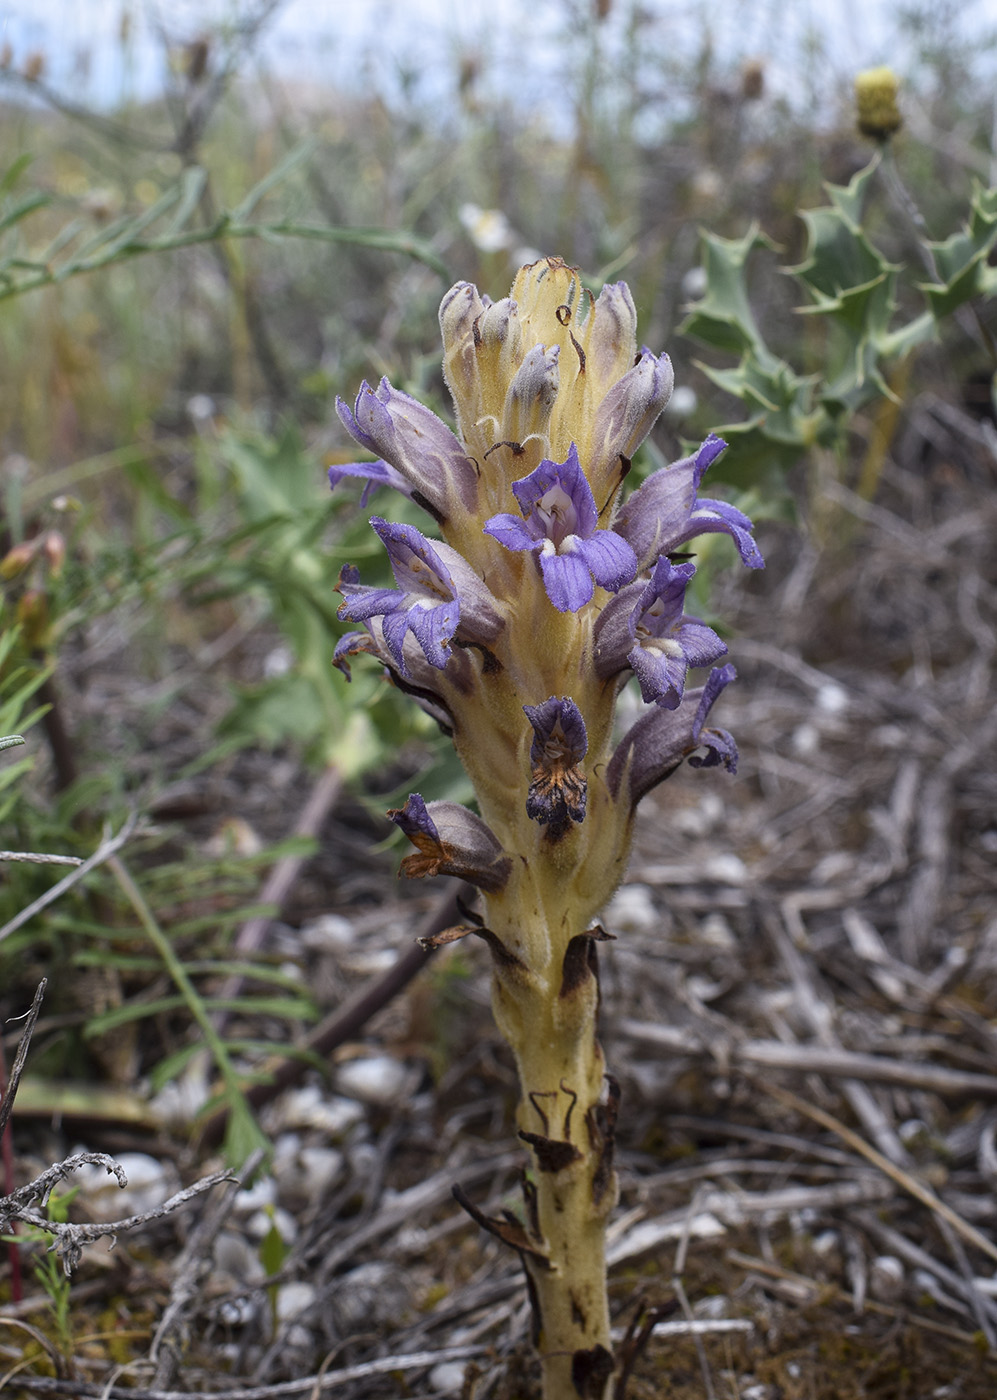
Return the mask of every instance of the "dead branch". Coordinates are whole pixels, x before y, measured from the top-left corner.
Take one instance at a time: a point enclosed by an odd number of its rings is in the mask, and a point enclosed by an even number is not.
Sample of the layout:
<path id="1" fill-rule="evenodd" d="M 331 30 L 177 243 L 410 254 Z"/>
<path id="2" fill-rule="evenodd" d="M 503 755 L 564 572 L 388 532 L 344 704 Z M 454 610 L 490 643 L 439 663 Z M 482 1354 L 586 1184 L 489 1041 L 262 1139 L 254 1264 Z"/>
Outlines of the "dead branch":
<path id="1" fill-rule="evenodd" d="M 104 1153 L 82 1152 L 54 1165 L 31 1182 L 0 1200 L 0 1229 L 7 1229 L 12 1221 L 21 1221 L 50 1234 L 55 1238 L 52 1246 L 62 1259 L 67 1277 L 79 1263 L 83 1246 L 104 1237 L 115 1239 L 117 1235 L 165 1217 L 199 1195 L 232 1177 L 227 1171 L 214 1173 L 177 1193 L 160 1206 L 114 1222 L 76 1223 L 52 1221 L 35 1209 L 31 1202 L 45 1203 L 54 1187 L 82 1165 L 100 1165 L 116 1178 L 120 1187 L 127 1187 L 127 1177 L 124 1168 Z"/>

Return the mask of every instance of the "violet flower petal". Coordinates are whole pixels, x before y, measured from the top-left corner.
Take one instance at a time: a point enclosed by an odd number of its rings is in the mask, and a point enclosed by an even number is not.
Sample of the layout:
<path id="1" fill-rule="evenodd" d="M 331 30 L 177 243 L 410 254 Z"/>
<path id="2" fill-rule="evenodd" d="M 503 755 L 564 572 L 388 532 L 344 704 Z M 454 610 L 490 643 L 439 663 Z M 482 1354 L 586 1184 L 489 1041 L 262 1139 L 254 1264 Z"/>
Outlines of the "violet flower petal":
<path id="1" fill-rule="evenodd" d="M 513 865 L 491 830 L 479 816 L 457 803 L 446 801 L 434 801 L 427 805 L 420 794 L 412 793 L 402 809 L 390 810 L 387 815 L 407 836 L 419 853 L 403 858 L 401 871 L 411 879 L 444 874 L 467 880 L 488 893 L 497 893 L 505 884 Z"/>
<path id="2" fill-rule="evenodd" d="M 535 734 L 531 747 L 532 774 L 526 806 L 527 814 L 546 828 L 546 835 L 553 841 L 561 839 L 573 824 L 584 820 L 588 784 L 580 765 L 587 751 L 588 743 L 584 720 L 576 704 L 568 697 L 551 697 L 540 705 L 523 707 Z"/>
<path id="3" fill-rule="evenodd" d="M 449 643 L 455 632 L 459 611 L 456 602 L 451 609 L 445 606 L 429 607 L 418 603 L 410 609 L 407 615 L 407 626 L 415 636 L 430 664 L 442 670 L 446 667 L 451 655 Z"/>
<path id="4" fill-rule="evenodd" d="M 358 570 L 349 565 L 341 572 L 339 589 L 347 596 L 338 611 L 344 621 L 365 621 L 382 616 L 382 631 L 385 647 L 404 677 L 409 674 L 404 653 L 405 635 L 411 629 L 431 665 L 439 669 L 445 668 L 451 656 L 449 644 L 460 623 L 461 607 L 454 580 L 440 556 L 427 539 L 415 528 L 405 524 L 394 524 L 374 516 L 370 523 L 386 547 L 399 589 L 367 588 L 358 582 Z"/>
<path id="5" fill-rule="evenodd" d="M 573 534 L 588 538 L 596 528 L 598 516 L 591 488 L 579 462 L 577 447 L 572 442 L 564 463 L 559 464 L 545 458 L 530 475 L 514 483 L 512 489 L 524 516 L 529 516 L 539 524 L 545 536 L 558 545 L 565 536 Z"/>
<path id="6" fill-rule="evenodd" d="M 625 775 L 627 780 L 627 797 L 632 808 L 653 788 L 668 777 L 700 745 L 707 749 L 706 756 L 690 758 L 690 765 L 697 767 L 724 765 L 731 772 L 736 771 L 737 751 L 733 739 L 726 731 L 705 728 L 705 719 L 715 699 L 736 674 L 733 665 L 714 669 L 704 686 L 686 692 L 676 710 L 655 705 L 633 725 L 617 746 L 607 767 L 606 780 L 615 798 L 620 801 L 620 789 Z"/>
<path id="7" fill-rule="evenodd" d="M 434 413 L 415 399 L 396 390 L 385 377 L 375 391 L 364 381 L 352 410 L 341 400 L 337 401 L 337 410 L 344 425 L 356 441 L 393 467 L 409 484 L 409 494 L 439 519 L 444 520 L 456 512 L 473 513 L 478 502 L 477 468 L 459 440 Z"/>
<path id="8" fill-rule="evenodd" d="M 411 498 L 412 494 L 412 487 L 405 477 L 382 459 L 371 463 L 358 463 L 336 464 L 328 468 L 328 478 L 332 490 L 343 480 L 349 478 L 362 479 L 365 483 L 360 499 L 360 508 L 365 508 L 372 493 L 380 486 L 388 486 Z"/>
<path id="9" fill-rule="evenodd" d="M 543 537 L 531 531 L 531 523 L 509 513 L 502 513 L 490 518 L 483 528 L 485 533 L 493 537 L 510 550 L 522 550 L 533 549 L 541 545 Z"/>
<path id="10" fill-rule="evenodd" d="M 379 655 L 379 649 L 373 636 L 368 632 L 355 631 L 344 634 L 337 642 L 332 659 L 333 666 L 340 670 L 348 682 L 352 679 L 348 658 L 358 654 L 368 654 Z"/>
<path id="11" fill-rule="evenodd" d="M 748 517 L 727 503 L 705 499 L 697 501 L 697 492 L 704 473 L 726 446 L 722 439 L 711 433 L 694 455 L 653 473 L 626 501 L 614 526 L 615 531 L 631 544 L 642 568 L 649 567 L 659 557 L 703 533 L 724 532 L 733 538 L 746 567 L 761 568 L 765 562 L 751 535 L 752 524 Z"/>
<path id="12" fill-rule="evenodd" d="M 544 587 L 551 604 L 561 612 L 577 611 L 592 599 L 594 588 L 590 570 L 578 552 L 558 554 L 543 548 L 539 556 Z"/>
<path id="13" fill-rule="evenodd" d="M 571 551 L 581 557 L 599 586 L 614 593 L 633 580 L 637 570 L 637 561 L 631 546 L 612 530 L 597 530 L 587 539 L 578 539 Z"/>
<path id="14" fill-rule="evenodd" d="M 552 604 L 561 612 L 576 611 L 590 602 L 594 591 L 593 582 L 613 592 L 633 579 L 638 563 L 630 545 L 612 531 L 596 529 L 598 514 L 592 492 L 579 461 L 577 447 L 572 442 L 565 462 L 560 464 L 544 459 L 531 475 L 513 483 L 512 489 L 525 518 L 522 522 L 509 513 L 493 516 L 483 529 L 510 550 L 537 550 L 545 589 Z"/>
<path id="15" fill-rule="evenodd" d="M 628 653 L 627 659 L 639 682 L 643 699 L 674 710 L 681 700 L 688 668 L 712 663 L 727 652 L 726 646 L 712 630 L 697 619 L 683 617 L 685 591 L 695 572 L 695 565 L 689 562 L 673 566 L 666 556 L 662 556 L 629 618 L 629 630 L 636 644 Z"/>

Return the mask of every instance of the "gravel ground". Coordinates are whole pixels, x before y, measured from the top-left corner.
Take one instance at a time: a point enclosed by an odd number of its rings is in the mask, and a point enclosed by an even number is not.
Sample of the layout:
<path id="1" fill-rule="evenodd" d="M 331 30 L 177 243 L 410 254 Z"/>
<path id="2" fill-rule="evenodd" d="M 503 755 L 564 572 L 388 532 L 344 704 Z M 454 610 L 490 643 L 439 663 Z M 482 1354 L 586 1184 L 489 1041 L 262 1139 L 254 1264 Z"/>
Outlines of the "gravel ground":
<path id="1" fill-rule="evenodd" d="M 617 939 L 602 957 L 603 1046 L 624 1090 L 618 1153 L 623 1197 L 610 1233 L 615 1321 L 634 1345 L 629 1396 L 809 1400 L 868 1396 L 982 1400 L 997 1392 L 997 495 L 997 443 L 993 428 L 925 396 L 912 405 L 871 504 L 816 467 L 808 486 L 810 531 L 763 523 L 764 575 L 732 570 L 717 583 L 716 612 L 733 623 L 730 647 L 740 680 L 724 694 L 721 718 L 742 749 L 738 778 L 683 769 L 643 805 L 629 878 L 603 920 Z M 447 919 L 447 883 L 399 886 L 393 857 L 371 849 L 384 832 L 328 778 L 309 815 L 323 848 L 287 885 L 280 922 L 259 924 L 251 940 L 305 978 L 327 1016 L 310 1031 L 231 1014 L 228 1033 L 291 1039 L 324 1061 L 274 1059 L 275 1083 L 256 1092 L 275 1157 L 251 1186 L 221 1182 L 161 1214 L 164 1199 L 220 1169 L 210 1128 L 192 1148 L 182 1122 L 207 1091 L 207 1065 L 197 1056 L 156 1108 L 174 1127 L 76 1113 L 54 1126 L 28 1107 L 13 1116 L 18 1183 L 80 1146 L 117 1157 L 130 1181 L 122 1192 L 99 1161 L 77 1175 L 76 1221 L 153 1215 L 122 1231 L 116 1250 L 86 1242 L 71 1288 L 72 1349 L 60 1348 L 49 1299 L 27 1278 L 22 1303 L 0 1302 L 0 1388 L 12 1395 L 126 1396 L 413 1396 L 508 1400 L 535 1395 L 524 1291 L 517 1268 L 454 1204 L 455 1182 L 486 1212 L 510 1198 L 522 1160 L 513 1144 L 514 1072 L 490 1021 L 486 949 L 461 944 L 428 957 L 411 949 L 418 930 Z M 265 755 L 246 756 L 202 781 L 270 839 L 294 826 L 305 776 Z M 24 1011 L 35 989 L 26 981 L 4 1000 Z"/>

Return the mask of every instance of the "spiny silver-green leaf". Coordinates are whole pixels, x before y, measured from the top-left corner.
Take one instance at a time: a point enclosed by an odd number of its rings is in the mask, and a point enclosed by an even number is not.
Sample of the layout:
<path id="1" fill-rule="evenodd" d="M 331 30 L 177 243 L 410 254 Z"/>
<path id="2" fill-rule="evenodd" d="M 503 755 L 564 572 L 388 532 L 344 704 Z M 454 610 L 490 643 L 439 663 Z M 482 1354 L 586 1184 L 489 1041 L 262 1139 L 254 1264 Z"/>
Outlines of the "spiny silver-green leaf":
<path id="1" fill-rule="evenodd" d="M 774 360 L 755 321 L 747 291 L 745 269 L 748 258 L 754 248 L 760 246 L 774 251 L 777 247 L 754 223 L 741 240 L 728 240 L 702 230 L 703 265 L 707 278 L 707 290 L 702 299 L 691 307 L 686 320 L 679 329 L 679 334 L 687 334 L 708 345 L 737 354 L 750 350 L 762 361 Z"/>
<path id="2" fill-rule="evenodd" d="M 969 221 L 963 228 L 942 242 L 929 244 L 939 277 L 938 281 L 921 284 L 936 319 L 944 317 L 975 296 L 989 297 L 997 293 L 997 269 L 987 265 L 990 252 L 997 242 L 997 188 L 985 189 L 977 187 L 973 196 Z"/>

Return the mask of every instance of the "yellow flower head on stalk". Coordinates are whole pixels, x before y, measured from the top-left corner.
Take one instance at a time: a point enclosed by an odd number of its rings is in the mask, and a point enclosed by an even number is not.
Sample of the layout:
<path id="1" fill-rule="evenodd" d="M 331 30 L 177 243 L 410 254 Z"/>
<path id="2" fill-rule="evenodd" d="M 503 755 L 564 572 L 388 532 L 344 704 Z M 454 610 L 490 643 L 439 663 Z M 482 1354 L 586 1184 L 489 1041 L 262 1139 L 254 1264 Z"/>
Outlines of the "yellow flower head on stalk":
<path id="1" fill-rule="evenodd" d="M 734 671 L 716 669 L 702 688 L 685 690 L 687 672 L 723 657 L 726 647 L 710 628 L 683 613 L 684 593 L 696 567 L 668 556 L 699 534 L 728 533 L 750 568 L 762 565 L 748 519 L 727 503 L 698 497 L 700 479 L 725 445 L 712 434 L 694 455 L 654 473 L 623 502 L 620 493 L 632 459 L 670 396 L 674 376 L 669 358 L 638 347 L 636 309 L 625 283 L 608 284 L 595 298 L 560 258 L 545 258 L 520 269 L 508 297 L 494 302 L 463 281 L 446 293 L 440 309 L 445 378 L 454 402 L 456 431 L 388 382 L 362 387 L 353 406 L 339 403 L 340 417 L 354 438 L 379 460 L 332 467 L 329 480 L 365 477 L 368 491 L 386 484 L 408 495 L 433 517 L 442 540 L 376 516 L 370 521 L 392 560 L 396 588 L 370 588 L 351 565 L 340 574 L 342 620 L 365 625 L 340 640 L 335 660 L 348 675 L 348 656 L 370 653 L 450 731 L 476 790 L 488 837 L 446 813 L 446 831 L 433 822 L 433 804 L 409 808 L 401 821 L 423 858 L 473 877 L 472 849 L 489 885 L 511 868 L 504 856 L 536 848 L 540 860 L 578 869 L 598 847 L 616 874 L 611 878 L 595 863 L 583 906 L 603 904 L 621 874 L 635 802 L 698 746 L 708 749 L 707 762 L 735 763 L 730 736 L 702 727 L 706 712 Z M 634 676 L 651 711 L 614 749 L 613 718 L 618 691 Z"/>
<path id="2" fill-rule="evenodd" d="M 856 77 L 854 85 L 856 98 L 858 128 L 861 133 L 880 142 L 885 142 L 901 127 L 902 120 L 897 103 L 900 82 L 894 71 L 885 65 L 861 71 Z"/>
<path id="3" fill-rule="evenodd" d="M 444 347 L 444 375 L 454 403 L 459 432 L 479 461 L 497 455 L 502 468 L 485 474 L 490 506 L 503 507 L 506 483 L 530 473 L 544 458 L 563 462 L 574 443 L 603 516 L 609 511 L 626 465 L 669 398 L 674 380 L 670 360 L 637 349 L 635 307 L 625 283 L 607 285 L 596 299 L 583 288 L 576 271 L 557 258 L 546 258 L 519 270 L 508 297 L 492 304 L 470 284 L 458 283 L 442 301 L 440 318 Z M 495 448 L 514 444 L 516 450 L 496 453 Z"/>

